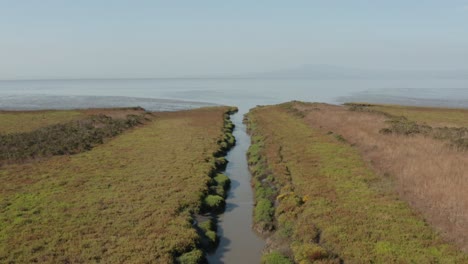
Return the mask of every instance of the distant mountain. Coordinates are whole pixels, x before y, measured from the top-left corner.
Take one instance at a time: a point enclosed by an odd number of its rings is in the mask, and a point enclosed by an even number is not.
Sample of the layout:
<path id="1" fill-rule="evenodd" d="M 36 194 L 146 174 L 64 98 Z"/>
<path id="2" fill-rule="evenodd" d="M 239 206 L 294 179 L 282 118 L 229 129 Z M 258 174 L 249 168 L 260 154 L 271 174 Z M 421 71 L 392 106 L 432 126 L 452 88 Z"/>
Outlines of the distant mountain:
<path id="1" fill-rule="evenodd" d="M 305 66 L 295 68 L 246 74 L 232 76 L 236 78 L 245 78 L 286 79 L 388 79 L 392 79 L 397 78 L 401 79 L 428 78 L 453 78 L 468 79 L 468 70 L 455 70 L 451 71 L 433 70 L 394 70 L 372 69 L 360 69 L 329 65 L 303 65 Z"/>

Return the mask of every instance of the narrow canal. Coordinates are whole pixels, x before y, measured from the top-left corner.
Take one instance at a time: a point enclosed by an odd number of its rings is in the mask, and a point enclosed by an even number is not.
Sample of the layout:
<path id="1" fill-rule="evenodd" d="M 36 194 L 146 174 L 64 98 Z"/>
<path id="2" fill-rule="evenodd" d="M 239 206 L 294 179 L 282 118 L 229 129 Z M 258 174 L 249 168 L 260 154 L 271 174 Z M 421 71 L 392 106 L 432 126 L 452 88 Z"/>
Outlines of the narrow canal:
<path id="1" fill-rule="evenodd" d="M 236 145 L 228 154 L 226 158 L 229 162 L 227 167 L 225 173 L 231 180 L 231 187 L 226 200 L 226 209 L 224 214 L 220 215 L 218 221 L 218 233 L 220 237 L 220 242 L 216 251 L 208 255 L 208 260 L 210 264 L 224 263 L 228 264 L 235 263 L 247 263 L 251 264 L 260 263 L 261 253 L 265 243 L 252 229 L 253 197 L 253 191 L 250 184 L 251 176 L 249 171 L 246 157 L 246 153 L 250 145 L 250 138 L 246 132 L 246 128 L 242 121 L 244 112 L 239 112 L 231 117 L 236 127 L 233 133 L 236 139 Z"/>

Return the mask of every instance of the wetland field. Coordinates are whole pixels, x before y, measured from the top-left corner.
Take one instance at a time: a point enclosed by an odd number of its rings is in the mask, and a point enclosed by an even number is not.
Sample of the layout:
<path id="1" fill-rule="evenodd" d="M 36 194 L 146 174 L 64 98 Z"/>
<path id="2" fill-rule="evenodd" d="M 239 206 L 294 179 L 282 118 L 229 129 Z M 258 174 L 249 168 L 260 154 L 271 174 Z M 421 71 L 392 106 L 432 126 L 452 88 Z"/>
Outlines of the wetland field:
<path id="1" fill-rule="evenodd" d="M 10 90 L 3 88 L 0 100 L 0 227 L 0 263 L 267 263 L 468 263 L 468 205 L 465 192 L 467 188 L 468 112 L 464 92 L 454 89 L 445 93 L 432 89 L 356 93 L 351 96 L 336 97 L 345 93 L 331 82 L 327 93 L 311 93 L 306 88 L 311 82 L 285 82 L 190 80 L 141 80 L 132 82 L 139 97 L 134 97 L 120 81 L 60 81 L 15 83 Z M 74 88 L 89 85 L 89 90 L 80 95 L 71 92 Z M 293 93 L 289 94 L 278 88 L 284 84 L 291 84 Z M 301 94 L 306 102 L 290 101 L 293 94 Z M 230 88 L 246 84 L 242 92 Z M 118 96 L 108 96 L 120 91 L 126 91 Z M 153 85 L 167 88 L 151 89 Z M 275 84 L 271 91 L 265 88 Z"/>
<path id="2" fill-rule="evenodd" d="M 468 0 L 436 1 L 194 1 L 63 1 L 0 1 L 0 264 L 44 263 L 49 264 L 441 264 L 468 264 Z"/>
<path id="3" fill-rule="evenodd" d="M 262 263 L 468 263 L 466 232 L 467 211 L 465 191 L 467 187 L 466 160 L 466 124 L 468 110 L 394 106 L 394 105 L 348 104 L 343 106 L 315 103 L 305 103 L 296 101 L 277 105 L 256 107 L 245 117 L 252 139 L 252 144 L 248 152 L 248 160 L 253 176 L 256 204 L 254 211 L 255 230 L 267 237 L 267 245 Z"/>
<path id="4" fill-rule="evenodd" d="M 196 223 L 195 218 L 197 214 L 205 213 L 222 208 L 225 187 L 229 180 L 218 171 L 225 165 L 224 155 L 234 142 L 231 134 L 232 126 L 228 116 L 236 109 L 227 107 L 213 107 L 186 111 L 151 113 L 138 108 L 132 109 L 105 109 L 62 111 L 0 112 L 0 119 L 2 123 L 1 146 L 19 155 L 2 156 L 0 171 L 0 263 L 151 263 L 193 263 L 201 261 L 204 257 L 199 245 L 200 237 L 208 237 L 215 242 L 216 236 L 210 223 Z M 21 142 L 26 138 L 31 138 L 30 144 L 10 146 L 8 140 Z M 62 140 L 75 137 L 90 140 L 87 146 L 80 145 L 81 140 Z M 29 151 L 36 148 L 43 150 L 47 144 L 50 151 Z"/>

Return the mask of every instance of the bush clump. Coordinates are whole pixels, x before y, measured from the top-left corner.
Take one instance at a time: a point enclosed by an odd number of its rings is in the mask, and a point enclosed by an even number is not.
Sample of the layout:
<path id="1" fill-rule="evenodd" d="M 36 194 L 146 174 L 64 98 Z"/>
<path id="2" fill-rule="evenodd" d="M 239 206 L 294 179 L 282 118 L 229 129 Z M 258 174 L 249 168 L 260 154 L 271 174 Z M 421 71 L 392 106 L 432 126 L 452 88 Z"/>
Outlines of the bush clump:
<path id="1" fill-rule="evenodd" d="M 204 259 L 204 255 L 202 251 L 198 249 L 195 249 L 191 251 L 183 254 L 181 256 L 177 258 L 176 262 L 180 264 L 196 264 L 203 263 Z"/>
<path id="2" fill-rule="evenodd" d="M 293 262 L 287 257 L 280 253 L 276 251 L 273 251 L 273 252 L 266 254 L 263 255 L 261 261 L 262 264 L 293 264 Z"/>
<path id="3" fill-rule="evenodd" d="M 215 159 L 215 167 L 220 171 L 225 170 L 228 162 L 224 157 L 220 157 Z"/>
<path id="4" fill-rule="evenodd" d="M 225 205 L 225 201 L 224 198 L 218 195 L 207 195 L 204 199 L 204 206 L 207 211 L 211 210 L 216 211 L 221 211 L 223 210 Z"/>
<path id="5" fill-rule="evenodd" d="M 273 200 L 276 195 L 276 192 L 269 186 L 258 181 L 255 184 L 254 188 L 255 190 L 255 194 L 256 200 L 263 199 Z"/>
<path id="6" fill-rule="evenodd" d="M 301 263 L 311 263 L 316 260 L 324 259 L 329 257 L 329 255 L 326 249 L 317 244 L 309 243 L 302 243 L 296 242 L 292 244 L 292 249 L 294 253 L 295 261 Z"/>
<path id="7" fill-rule="evenodd" d="M 224 198 L 226 198 L 227 194 L 227 190 L 229 189 L 230 185 L 230 179 L 225 175 L 221 173 L 218 173 L 210 180 L 209 185 L 209 193 L 212 194 L 220 196 Z"/>
<path id="8" fill-rule="evenodd" d="M 219 241 L 216 232 L 216 226 L 214 222 L 210 219 L 207 220 L 202 222 L 198 224 L 199 232 L 199 234 L 201 238 L 201 244 L 204 249 L 209 251 L 210 250 L 216 247 Z"/>
<path id="9" fill-rule="evenodd" d="M 225 190 L 222 186 L 221 186 L 214 185 L 209 187 L 210 193 L 211 194 L 213 194 L 221 196 L 221 197 L 226 198 L 227 194 Z"/>
<path id="10" fill-rule="evenodd" d="M 226 190 L 230 185 L 230 180 L 226 175 L 219 173 L 214 178 L 215 181 L 218 186 L 220 186 Z"/>
<path id="11" fill-rule="evenodd" d="M 426 135 L 432 132 L 432 127 L 431 127 L 427 125 L 420 125 L 413 121 L 411 121 L 404 117 L 393 117 L 387 122 L 391 123 L 389 128 L 385 128 L 380 131 L 381 133 L 386 134 L 392 133 L 399 134 L 407 135 L 422 134 Z"/>
<path id="12" fill-rule="evenodd" d="M 267 231 L 271 230 L 272 226 L 273 216 L 274 212 L 274 208 L 272 203 L 270 200 L 261 198 L 263 199 L 258 200 L 254 210 L 254 219 L 255 221 L 259 226 L 262 230 Z"/>
<path id="13" fill-rule="evenodd" d="M 214 246 L 217 245 L 218 241 L 218 238 L 215 231 L 209 230 L 205 232 L 205 236 L 206 236 L 210 244 Z"/>

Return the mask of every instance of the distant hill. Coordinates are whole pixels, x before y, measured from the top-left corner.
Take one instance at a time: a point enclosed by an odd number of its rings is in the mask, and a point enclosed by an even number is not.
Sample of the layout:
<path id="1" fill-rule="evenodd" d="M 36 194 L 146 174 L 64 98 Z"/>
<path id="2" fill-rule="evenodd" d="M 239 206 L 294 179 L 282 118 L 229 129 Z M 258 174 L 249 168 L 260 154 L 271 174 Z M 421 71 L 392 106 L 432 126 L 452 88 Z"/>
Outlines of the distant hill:
<path id="1" fill-rule="evenodd" d="M 300 67 L 281 70 L 269 71 L 236 75 L 231 76 L 237 78 L 243 78 L 290 79 L 388 79 L 398 78 L 402 79 L 427 78 L 451 78 L 468 79 L 468 70 L 403 70 L 363 69 L 330 65 L 304 65 Z"/>

